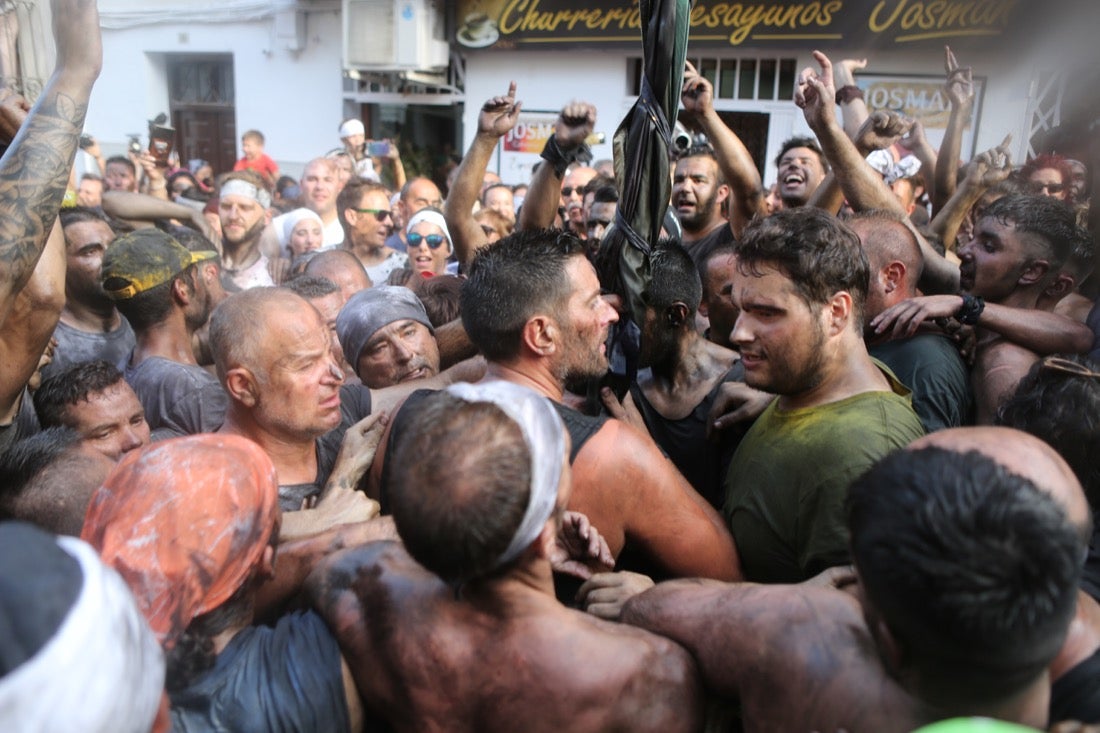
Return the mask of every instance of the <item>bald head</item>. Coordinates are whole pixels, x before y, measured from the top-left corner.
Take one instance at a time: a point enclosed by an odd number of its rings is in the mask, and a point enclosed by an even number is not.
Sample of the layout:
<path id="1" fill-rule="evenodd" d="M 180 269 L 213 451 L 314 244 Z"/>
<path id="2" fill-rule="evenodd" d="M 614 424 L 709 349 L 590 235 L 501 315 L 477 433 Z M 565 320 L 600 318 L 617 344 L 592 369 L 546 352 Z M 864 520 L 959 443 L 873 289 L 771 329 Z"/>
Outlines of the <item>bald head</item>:
<path id="1" fill-rule="evenodd" d="M 916 236 L 903 222 L 900 215 L 884 211 L 868 211 L 856 215 L 845 221 L 859 237 L 870 266 L 871 276 L 865 318 L 870 319 L 888 307 L 900 301 L 917 295 L 917 286 L 923 270 L 923 259 Z"/>
<path id="2" fill-rule="evenodd" d="M 1062 507 L 1071 523 L 1086 540 L 1091 532 L 1091 517 L 1089 507 L 1080 483 L 1071 468 L 1054 449 L 1038 438 L 1011 428 L 986 426 L 954 428 L 931 433 L 911 443 L 906 450 L 934 447 L 959 453 L 975 451 L 984 455 L 1011 472 L 1029 480 L 1038 488 L 1052 497 Z"/>
<path id="3" fill-rule="evenodd" d="M 255 373 L 263 371 L 260 355 L 261 347 L 269 335 L 271 324 L 288 322 L 284 319 L 300 320 L 305 315 L 313 314 L 319 321 L 320 316 L 309 302 L 290 290 L 270 287 L 248 289 L 230 296 L 216 309 L 210 321 L 209 338 L 218 375 L 224 386 L 227 371 L 237 367 L 243 367 Z"/>
<path id="4" fill-rule="evenodd" d="M 442 208 L 443 203 L 441 191 L 432 180 L 424 177 L 418 177 L 409 181 L 403 188 L 401 194 L 401 200 L 406 218 L 410 218 L 414 214 L 427 207 Z"/>
<path id="5" fill-rule="evenodd" d="M 309 260 L 304 270 L 304 274 L 316 277 L 324 277 L 337 285 L 345 302 L 353 295 L 372 286 L 371 281 L 359 259 L 350 251 L 343 249 L 333 249 L 319 252 Z"/>

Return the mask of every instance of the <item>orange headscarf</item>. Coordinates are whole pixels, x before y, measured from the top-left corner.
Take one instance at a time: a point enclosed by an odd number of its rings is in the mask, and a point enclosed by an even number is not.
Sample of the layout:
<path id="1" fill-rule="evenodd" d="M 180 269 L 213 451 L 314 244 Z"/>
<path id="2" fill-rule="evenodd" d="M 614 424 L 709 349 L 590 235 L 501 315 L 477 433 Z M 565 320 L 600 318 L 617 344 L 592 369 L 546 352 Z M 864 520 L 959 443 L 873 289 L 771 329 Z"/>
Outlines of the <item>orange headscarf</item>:
<path id="1" fill-rule="evenodd" d="M 275 529 L 279 515 L 277 478 L 272 461 L 258 445 L 241 437 L 206 434 L 179 438 L 152 444 L 127 454 L 93 495 L 85 519 L 81 537 L 97 549 L 105 563 L 114 567 L 126 580 L 155 635 L 164 647 L 169 649 L 194 618 L 215 609 L 231 597 L 254 570 Z"/>

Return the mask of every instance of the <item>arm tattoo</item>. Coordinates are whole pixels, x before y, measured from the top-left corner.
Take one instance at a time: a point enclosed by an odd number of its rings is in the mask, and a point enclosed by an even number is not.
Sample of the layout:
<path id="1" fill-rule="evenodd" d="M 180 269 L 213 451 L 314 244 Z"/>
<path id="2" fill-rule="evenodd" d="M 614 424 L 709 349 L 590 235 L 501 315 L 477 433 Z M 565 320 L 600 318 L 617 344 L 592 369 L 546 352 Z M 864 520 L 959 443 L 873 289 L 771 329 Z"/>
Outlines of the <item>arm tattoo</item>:
<path id="1" fill-rule="evenodd" d="M 10 293 L 18 292 L 28 281 L 43 250 L 46 239 L 54 223 L 67 186 L 69 171 L 75 156 L 78 137 L 83 127 L 88 104 L 78 102 L 68 95 L 48 89 L 0 161 L 0 251 L 0 288 Z"/>

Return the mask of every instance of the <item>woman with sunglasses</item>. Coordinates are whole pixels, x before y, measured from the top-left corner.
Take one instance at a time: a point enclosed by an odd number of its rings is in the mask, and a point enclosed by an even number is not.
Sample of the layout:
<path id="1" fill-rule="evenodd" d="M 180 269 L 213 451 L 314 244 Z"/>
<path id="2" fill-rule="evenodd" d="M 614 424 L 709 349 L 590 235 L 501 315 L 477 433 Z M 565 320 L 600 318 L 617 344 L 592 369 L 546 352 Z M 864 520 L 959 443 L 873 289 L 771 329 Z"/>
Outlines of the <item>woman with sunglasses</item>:
<path id="1" fill-rule="evenodd" d="M 416 213 L 410 220 L 406 228 L 407 252 L 410 264 L 414 271 L 426 277 L 445 274 L 448 260 L 453 252 L 451 237 L 442 213 L 438 209 L 426 208 Z"/>
<path id="2" fill-rule="evenodd" d="M 1028 187 L 1032 193 L 1050 196 L 1071 204 L 1074 203 L 1071 186 L 1072 170 L 1067 159 L 1058 154 L 1046 153 L 1037 156 L 1022 166 L 1019 173 L 1019 177 Z"/>

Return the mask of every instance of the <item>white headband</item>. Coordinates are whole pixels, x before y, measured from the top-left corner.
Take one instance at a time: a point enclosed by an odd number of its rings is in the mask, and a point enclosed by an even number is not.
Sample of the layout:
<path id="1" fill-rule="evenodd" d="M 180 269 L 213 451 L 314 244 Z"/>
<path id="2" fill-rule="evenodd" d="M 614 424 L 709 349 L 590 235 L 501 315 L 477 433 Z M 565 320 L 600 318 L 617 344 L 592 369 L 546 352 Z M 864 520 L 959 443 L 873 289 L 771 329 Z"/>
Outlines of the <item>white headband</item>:
<path id="1" fill-rule="evenodd" d="M 0 680 L 0 720 L 19 721 L 19 728 L 49 733 L 79 730 L 95 733 L 149 733 L 160 705 L 165 673 L 164 654 L 138 609 L 128 586 L 114 570 L 105 566 L 91 546 L 73 537 L 57 537 L 60 547 L 80 563 L 83 577 L 80 594 L 54 636 L 35 655 Z"/>
<path id="2" fill-rule="evenodd" d="M 282 246 L 287 246 L 294 230 L 298 223 L 305 219 L 313 220 L 323 227 L 323 222 L 319 215 L 310 209 L 302 207 L 288 212 L 283 220 L 282 231 L 277 232 Z"/>
<path id="3" fill-rule="evenodd" d="M 430 209 L 420 209 L 409 221 L 406 227 L 406 234 L 411 233 L 414 226 L 423 222 L 433 224 L 441 229 L 448 242 L 449 249 L 453 252 L 453 241 L 449 232 L 445 218 L 438 211 Z"/>
<path id="4" fill-rule="evenodd" d="M 219 193 L 219 197 L 223 198 L 228 195 L 237 195 L 252 199 L 257 202 L 266 209 L 271 206 L 271 198 L 267 191 L 241 179 L 230 179 L 223 184 Z"/>
<path id="5" fill-rule="evenodd" d="M 457 383 L 446 388 L 448 392 L 465 401 L 492 403 L 502 410 L 520 429 L 531 456 L 531 482 L 527 507 L 522 520 L 508 547 L 494 565 L 498 568 L 512 561 L 536 540 L 555 508 L 565 448 L 565 433 L 562 421 L 550 400 L 525 387 L 503 381 L 494 381 L 477 384 Z"/>
<path id="6" fill-rule="evenodd" d="M 365 135 L 365 128 L 362 122 L 356 119 L 350 119 L 342 123 L 339 129 L 339 135 L 341 138 L 345 138 L 355 134 Z"/>

